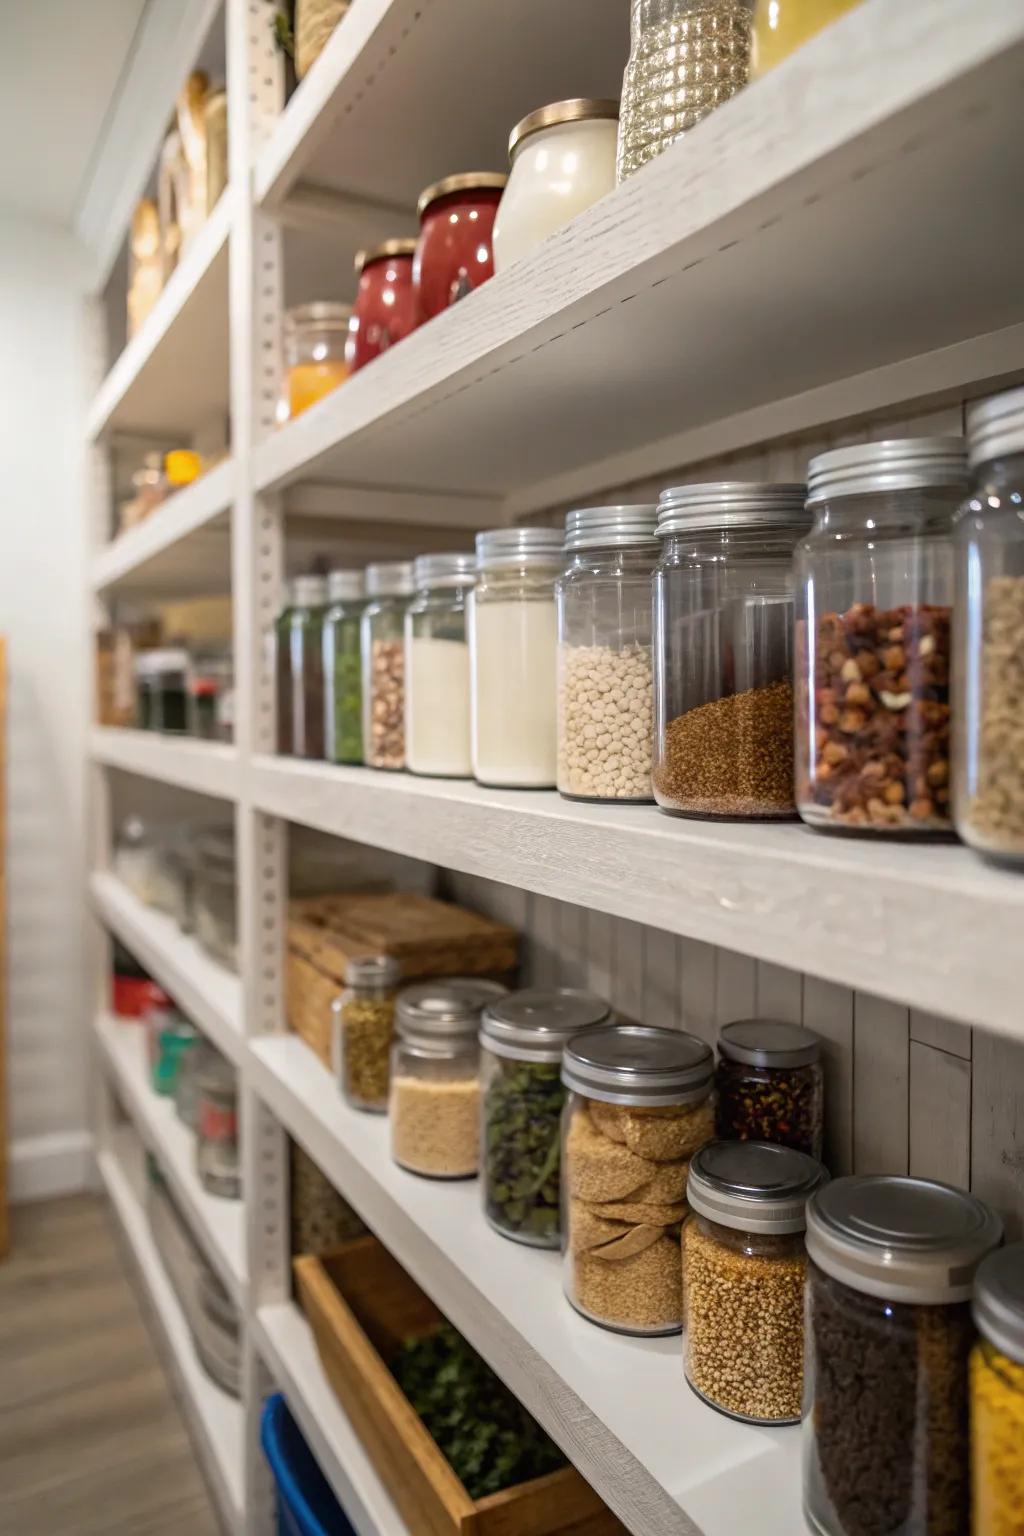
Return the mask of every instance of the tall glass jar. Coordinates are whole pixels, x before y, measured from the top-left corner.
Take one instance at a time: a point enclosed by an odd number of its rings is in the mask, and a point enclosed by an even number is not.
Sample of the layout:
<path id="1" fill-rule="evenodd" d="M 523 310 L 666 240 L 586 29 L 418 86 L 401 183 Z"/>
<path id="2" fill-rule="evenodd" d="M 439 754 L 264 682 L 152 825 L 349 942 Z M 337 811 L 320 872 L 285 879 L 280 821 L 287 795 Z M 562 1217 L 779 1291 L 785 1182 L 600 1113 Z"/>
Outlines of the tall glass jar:
<path id="1" fill-rule="evenodd" d="M 760 78 L 845 12 L 860 4 L 862 0 L 754 0 L 753 32 L 751 54 L 751 78 Z"/>
<path id="2" fill-rule="evenodd" d="M 957 831 L 966 842 L 985 856 L 1019 867 L 1024 866 L 1024 406 L 1024 388 L 994 397 L 975 406 L 968 417 L 968 444 L 973 491 L 958 515 L 956 527 L 956 603 L 954 691 L 957 722 L 954 796 Z"/>
<path id="3" fill-rule="evenodd" d="M 367 566 L 365 579 L 368 602 L 361 619 L 362 702 L 363 714 L 363 762 L 370 767 L 388 770 L 401 770 L 405 765 L 405 737 L 404 722 L 405 700 L 404 612 L 413 590 L 413 566 L 411 562 L 389 562 Z"/>
<path id="4" fill-rule="evenodd" d="M 205 1046 L 197 1071 L 196 1134 L 196 1169 L 203 1187 L 208 1193 L 231 1199 L 240 1199 L 242 1192 L 239 1144 L 238 1103 L 238 1077 L 235 1068 L 212 1047 Z"/>
<path id="5" fill-rule="evenodd" d="M 390 1078 L 390 1054 L 394 1031 L 395 1004 L 402 973 L 401 963 L 392 956 L 380 955 L 350 960 L 345 973 L 345 990 L 332 1002 L 332 1059 L 345 1101 L 354 1108 L 379 1113 L 386 1113 Z"/>
<path id="6" fill-rule="evenodd" d="M 801 817 L 812 826 L 880 834 L 925 834 L 951 831 L 950 784 L 951 728 L 949 686 L 953 580 L 952 519 L 967 483 L 965 446 L 958 436 L 880 441 L 831 451 L 810 461 L 808 503 L 816 521 L 797 552 L 797 803 Z"/>
<path id="7" fill-rule="evenodd" d="M 748 82 L 752 15 L 747 0 L 631 0 L 631 49 L 623 80 L 617 170 L 619 182 L 650 161 Z"/>
<path id="8" fill-rule="evenodd" d="M 697 1395 L 727 1416 L 753 1423 L 794 1424 L 801 1418 L 804 1366 L 805 1209 L 808 1198 L 828 1175 L 818 1161 L 805 1153 L 768 1143 L 713 1141 L 698 1151 L 690 1163 L 686 1195 L 692 1213 L 683 1228 L 684 1307 L 686 1322 L 684 1363 L 687 1382 Z"/>
<path id="9" fill-rule="evenodd" d="M 683 1317 L 679 1228 L 687 1212 L 685 1193 L 689 1158 L 713 1136 L 713 1061 L 710 1046 L 685 1032 L 639 1025 L 604 1025 L 586 1031 L 565 1045 L 561 1078 L 568 1091 L 561 1123 L 563 1287 L 572 1306 L 590 1320 L 623 1333 L 650 1335 L 679 1332 Z"/>
<path id="10" fill-rule="evenodd" d="M 362 716 L 362 671 L 360 638 L 361 618 L 365 605 L 363 572 L 359 570 L 336 570 L 329 574 L 327 584 L 328 606 L 324 614 L 322 632 L 325 718 L 324 722 L 325 754 L 327 761 L 340 764 L 361 764 L 363 759 Z"/>
<path id="11" fill-rule="evenodd" d="M 888 1175 L 843 1176 L 815 1192 L 807 1206 L 808 1295 L 804 1411 L 804 1511 L 819 1536 L 863 1536 L 864 1532 L 963 1533 L 969 1529 L 968 1411 L 968 1359 L 973 1339 L 970 1300 L 974 1272 L 981 1259 L 1000 1243 L 1001 1220 L 978 1198 L 936 1181 Z"/>
<path id="12" fill-rule="evenodd" d="M 278 752 L 320 761 L 324 755 L 324 721 L 322 632 L 323 614 L 327 599 L 327 583 L 321 575 L 304 575 L 293 579 L 290 590 L 291 602 L 279 620 L 277 633 Z"/>
<path id="13" fill-rule="evenodd" d="M 603 1000 L 580 992 L 521 990 L 491 1004 L 483 1012 L 480 1031 L 483 1147 L 482 1188 L 485 1219 L 502 1235 L 538 1248 L 560 1247 L 560 1124 L 565 1095 L 560 1072 L 563 1045 L 582 1031 L 608 1021 L 611 1009 Z"/>
<path id="14" fill-rule="evenodd" d="M 1024 1528 L 1024 1243 L 1017 1243 L 988 1256 L 978 1268 L 974 1286 L 973 1319 L 980 1335 L 970 1361 L 971 1436 L 972 1536 L 1017 1536 Z"/>
<path id="15" fill-rule="evenodd" d="M 769 1142 L 789 1146 L 820 1160 L 822 1154 L 824 1085 L 820 1054 L 821 1040 L 813 1031 L 796 1024 L 765 1019 L 733 1021 L 722 1028 L 718 1040 L 719 1060 L 716 1076 L 716 1135 L 724 1140 Z"/>
<path id="16" fill-rule="evenodd" d="M 546 788 L 556 784 L 557 739 L 556 720 L 556 627 L 555 582 L 562 566 L 563 537 L 560 530 L 542 527 L 497 529 L 476 535 L 477 584 L 468 601 L 471 677 L 471 717 L 473 772 L 479 782 L 496 786 Z"/>
<path id="17" fill-rule="evenodd" d="M 793 612 L 792 550 L 808 524 L 802 485 L 721 482 L 669 488 L 659 498 L 658 531 L 663 550 L 654 575 L 654 667 L 655 711 L 653 779 L 654 797 L 665 811 L 704 818 L 784 818 L 794 815 L 792 652 Z"/>
<path id="18" fill-rule="evenodd" d="M 396 1011 L 397 1038 L 392 1053 L 389 1111 L 393 1160 L 410 1172 L 434 1178 L 462 1178 L 476 1176 L 479 1161 L 480 1107 L 478 1031 L 482 1009 L 506 992 L 501 984 L 473 977 L 420 983 L 401 992 Z"/>
<path id="19" fill-rule="evenodd" d="M 574 799 L 649 801 L 652 734 L 651 577 L 657 554 L 655 506 L 643 505 L 583 509 L 567 514 L 565 550 L 571 561 L 556 585 L 558 632 L 558 789 L 563 796 Z"/>
<path id="20" fill-rule="evenodd" d="M 471 777 L 470 680 L 469 646 L 466 628 L 466 598 L 477 578 L 474 555 L 458 553 L 420 556 L 414 563 L 415 596 L 405 612 L 405 736 L 407 768 L 414 773 L 448 777 Z"/>
<path id="21" fill-rule="evenodd" d="M 293 419 L 332 391 L 347 378 L 348 371 L 345 359 L 345 347 L 351 309 L 349 305 L 324 300 L 291 308 L 284 316 L 283 343 L 285 370 L 285 397 L 288 418 Z"/>

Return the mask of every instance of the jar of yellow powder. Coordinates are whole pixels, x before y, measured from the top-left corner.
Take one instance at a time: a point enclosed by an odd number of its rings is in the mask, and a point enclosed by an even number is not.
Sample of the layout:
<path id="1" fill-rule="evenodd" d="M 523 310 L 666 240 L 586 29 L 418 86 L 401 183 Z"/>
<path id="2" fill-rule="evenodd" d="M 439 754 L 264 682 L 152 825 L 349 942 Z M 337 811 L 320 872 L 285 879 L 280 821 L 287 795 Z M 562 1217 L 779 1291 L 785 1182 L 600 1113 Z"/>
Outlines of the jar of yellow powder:
<path id="1" fill-rule="evenodd" d="M 344 355 L 351 305 L 322 301 L 294 307 L 284 315 L 283 340 L 285 371 L 285 398 L 288 418 L 293 419 L 344 382 L 349 374 Z"/>
<path id="2" fill-rule="evenodd" d="M 971 1355 L 970 1370 L 973 1536 L 1019 1536 L 1024 1529 L 1024 1243 L 1018 1243 L 992 1253 L 977 1270 L 973 1300 L 973 1316 L 980 1336 Z"/>

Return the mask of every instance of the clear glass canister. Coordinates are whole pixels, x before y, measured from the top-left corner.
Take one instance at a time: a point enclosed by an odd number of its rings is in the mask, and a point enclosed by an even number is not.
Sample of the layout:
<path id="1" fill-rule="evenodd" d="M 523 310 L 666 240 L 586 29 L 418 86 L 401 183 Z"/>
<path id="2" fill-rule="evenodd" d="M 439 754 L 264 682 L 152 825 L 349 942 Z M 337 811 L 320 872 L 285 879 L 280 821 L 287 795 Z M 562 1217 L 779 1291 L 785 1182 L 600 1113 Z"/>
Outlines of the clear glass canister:
<path id="1" fill-rule="evenodd" d="M 345 359 L 345 348 L 351 310 L 349 305 L 324 301 L 301 305 L 287 311 L 284 318 L 283 346 L 286 375 L 286 398 L 289 418 L 293 419 L 332 391 L 347 378 L 348 371 Z"/>
<path id="2" fill-rule="evenodd" d="M 967 483 L 965 445 L 957 436 L 880 441 L 832 451 L 811 459 L 807 500 L 816 520 L 796 556 L 798 588 L 796 660 L 797 799 L 800 816 L 812 826 L 880 834 L 934 833 L 951 831 L 950 784 L 951 717 L 949 689 L 953 584 L 952 520 Z"/>
<path id="3" fill-rule="evenodd" d="M 581 1031 L 609 1021 L 610 1008 L 603 1000 L 577 991 L 521 990 L 491 1004 L 484 1010 L 480 1030 L 483 1146 L 482 1188 L 485 1217 L 496 1231 L 521 1243 L 539 1247 L 560 1247 L 560 1125 L 565 1096 L 560 1070 L 563 1045 Z"/>
<path id="4" fill-rule="evenodd" d="M 652 694 L 651 633 L 651 578 L 658 551 L 654 505 L 587 508 L 567 514 L 565 547 L 570 563 L 556 585 L 558 632 L 558 789 L 565 797 L 577 799 L 647 801 L 651 799 Z"/>
<path id="5" fill-rule="evenodd" d="M 366 595 L 369 600 L 361 619 L 362 700 L 363 708 L 363 761 L 369 767 L 398 771 L 405 767 L 405 690 L 404 611 L 413 590 L 413 566 L 411 562 L 389 562 L 369 566 L 366 571 Z"/>
<path id="6" fill-rule="evenodd" d="M 631 0 L 631 47 L 623 79 L 617 172 L 620 181 L 650 161 L 746 84 L 749 72 L 751 21 L 749 0 Z"/>
<path id="7" fill-rule="evenodd" d="M 473 774 L 481 783 L 497 786 L 545 788 L 556 784 L 557 739 L 556 720 L 556 624 L 555 583 L 563 565 L 563 537 L 560 530 L 542 527 L 501 529 L 477 534 L 477 583 L 468 600 L 471 674 L 471 711 Z"/>
<path id="8" fill-rule="evenodd" d="M 886 1174 L 842 1177 L 816 1191 L 807 1206 L 808 1273 L 804 1413 L 804 1511 L 818 1536 L 864 1536 L 865 1532 L 964 1533 L 969 1529 L 968 1360 L 973 1339 L 970 1303 L 973 1275 L 981 1259 L 1001 1242 L 1002 1223 L 978 1198 L 940 1182 Z"/>
<path id="9" fill-rule="evenodd" d="M 448 777 L 471 777 L 470 682 L 469 647 L 466 629 L 466 598 L 476 579 L 475 556 L 458 553 L 420 556 L 414 563 L 415 597 L 405 610 L 405 740 L 407 769 L 415 773 Z"/>
<path id="10" fill-rule="evenodd" d="M 211 957 L 234 971 L 238 971 L 238 948 L 235 876 L 235 842 L 232 828 L 206 831 L 196 838 L 193 894 L 195 934 L 198 941 Z"/>
<path id="11" fill-rule="evenodd" d="M 278 752 L 321 761 L 324 756 L 324 691 L 322 630 L 324 611 L 327 601 L 327 583 L 322 575 L 306 575 L 295 578 L 291 584 L 289 604 L 280 617 L 277 628 L 277 654 Z"/>
<path id="12" fill-rule="evenodd" d="M 346 988 L 332 1004 L 332 1055 L 344 1098 L 354 1108 L 381 1113 L 387 1110 L 390 1075 L 390 1054 L 394 1031 L 395 1002 L 402 972 L 400 962 L 392 956 L 380 955 L 349 961 L 345 976 Z"/>
<path id="13" fill-rule="evenodd" d="M 972 472 L 972 493 L 958 514 L 956 526 L 956 603 L 954 695 L 957 722 L 954 797 L 957 831 L 970 846 L 996 860 L 1024 866 L 1024 388 L 978 403 L 968 416 L 968 446 Z"/>
<path id="14" fill-rule="evenodd" d="M 663 550 L 654 575 L 654 664 L 655 710 L 653 784 L 655 798 L 663 810 L 697 817 L 784 818 L 794 815 L 793 758 L 793 549 L 808 525 L 802 485 L 719 482 L 670 488 L 660 497 L 658 531 Z"/>
<path id="15" fill-rule="evenodd" d="M 328 606 L 323 616 L 322 630 L 325 758 L 339 764 L 363 764 L 362 713 L 361 618 L 365 605 L 363 572 L 359 570 L 336 570 L 329 574 L 327 584 Z"/>
<path id="16" fill-rule="evenodd" d="M 753 27 L 751 54 L 751 78 L 760 78 L 845 12 L 860 4 L 862 0 L 754 0 Z"/>
<path id="17" fill-rule="evenodd" d="M 824 1093 L 819 1036 L 800 1025 L 767 1019 L 735 1021 L 722 1027 L 718 1042 L 719 1060 L 716 1076 L 716 1136 L 727 1141 L 755 1141 L 783 1144 L 820 1159 L 822 1153 Z"/>
<path id="18" fill-rule="evenodd" d="M 970 1373 L 972 1536 L 1018 1536 L 1024 1529 L 1024 1243 L 1017 1243 L 988 1256 L 978 1268 L 974 1286 L 973 1317 L 980 1336 L 971 1354 Z"/>
<path id="19" fill-rule="evenodd" d="M 684 1308 L 686 1321 L 684 1361 L 687 1382 L 697 1395 L 725 1414 L 747 1422 L 785 1424 L 799 1423 L 802 1411 L 804 1359 L 805 1210 L 808 1198 L 828 1175 L 818 1161 L 805 1153 L 766 1143 L 713 1141 L 698 1151 L 691 1161 L 686 1190 L 691 1213 L 683 1229 Z"/>
<path id="20" fill-rule="evenodd" d="M 206 1045 L 197 1074 L 196 1136 L 196 1170 L 204 1187 L 209 1193 L 237 1200 L 242 1194 L 239 1149 L 238 1100 L 238 1075 L 230 1063 L 211 1047 Z"/>
<path id="21" fill-rule="evenodd" d="M 396 1011 L 397 1036 L 392 1054 L 389 1110 L 393 1159 L 403 1168 L 420 1175 L 444 1179 L 476 1176 L 479 1163 L 480 1119 L 479 1053 L 478 1034 L 482 1009 L 507 991 L 499 983 L 473 978 L 455 978 L 417 984 L 401 992 Z"/>
<path id="22" fill-rule="evenodd" d="M 650 1335 L 679 1332 L 683 1321 L 680 1228 L 687 1211 L 685 1192 L 690 1157 L 713 1136 L 713 1061 L 710 1046 L 684 1032 L 638 1025 L 607 1025 L 591 1029 L 565 1045 L 561 1078 L 568 1091 L 562 1121 L 562 1233 L 564 1293 L 575 1309 L 592 1321 L 624 1333 Z"/>

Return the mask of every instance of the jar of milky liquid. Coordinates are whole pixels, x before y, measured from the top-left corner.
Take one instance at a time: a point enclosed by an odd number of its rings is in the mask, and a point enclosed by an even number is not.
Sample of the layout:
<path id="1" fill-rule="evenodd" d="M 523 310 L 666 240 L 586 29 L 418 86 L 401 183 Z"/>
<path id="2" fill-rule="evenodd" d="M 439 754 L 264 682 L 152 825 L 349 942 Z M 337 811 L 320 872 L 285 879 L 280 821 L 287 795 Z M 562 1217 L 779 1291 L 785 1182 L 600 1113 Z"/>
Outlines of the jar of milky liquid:
<path id="1" fill-rule="evenodd" d="M 472 758 L 473 773 L 479 782 L 492 786 L 546 788 L 556 784 L 556 630 L 555 583 L 563 567 L 563 534 L 558 528 L 502 528 L 476 535 L 477 582 L 468 601 L 470 647 Z"/>
<path id="2" fill-rule="evenodd" d="M 405 732 L 406 766 L 412 773 L 449 777 L 471 777 L 469 646 L 466 631 L 466 596 L 476 580 L 475 557 L 467 552 L 419 556 L 414 563 L 415 596 L 405 612 Z"/>

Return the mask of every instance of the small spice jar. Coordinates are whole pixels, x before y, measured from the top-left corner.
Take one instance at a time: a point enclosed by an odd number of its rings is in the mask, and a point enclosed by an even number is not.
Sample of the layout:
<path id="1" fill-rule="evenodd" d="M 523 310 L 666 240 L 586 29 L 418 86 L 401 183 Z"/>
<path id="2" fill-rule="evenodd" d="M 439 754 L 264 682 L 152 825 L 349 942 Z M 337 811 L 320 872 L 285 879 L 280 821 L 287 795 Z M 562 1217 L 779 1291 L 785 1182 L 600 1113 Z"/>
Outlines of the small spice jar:
<path id="1" fill-rule="evenodd" d="M 845 12 L 860 4 L 860 0 L 755 0 L 751 52 L 751 78 L 760 78 Z"/>
<path id="2" fill-rule="evenodd" d="M 972 1536 L 1018 1536 L 1024 1528 L 1024 1243 L 1017 1243 L 988 1256 L 978 1268 L 974 1285 L 973 1318 L 979 1334 L 970 1361 Z"/>
<path id="3" fill-rule="evenodd" d="M 364 576 L 362 570 L 334 570 L 327 578 L 327 606 L 322 619 L 322 650 L 324 710 L 324 740 L 326 760 L 337 764 L 361 764 L 363 760 L 362 709 L 361 619 L 366 603 L 364 595 Z"/>
<path id="4" fill-rule="evenodd" d="M 711 1048 L 695 1037 L 679 1031 L 636 1025 L 607 1025 L 591 1029 L 570 1041 L 564 1049 L 561 1079 L 568 1090 L 562 1124 L 564 1290 L 572 1306 L 588 1319 L 620 1332 L 645 1335 L 677 1333 L 683 1322 L 679 1228 L 686 1214 L 685 1190 L 690 1158 L 713 1134 L 713 1062 Z"/>
<path id="5" fill-rule="evenodd" d="M 293 419 L 331 392 L 346 379 L 348 371 L 345 359 L 345 346 L 351 310 L 347 304 L 319 301 L 295 307 L 284 313 L 283 346 L 286 375 L 285 395 L 289 420 Z"/>
<path id="6" fill-rule="evenodd" d="M 955 708 L 957 721 L 954 792 L 957 832 L 971 847 L 993 860 L 1024 867 L 1024 515 L 1024 389 L 1016 389 L 973 406 L 968 417 L 968 449 L 973 487 L 956 520 Z"/>
<path id="7" fill-rule="evenodd" d="M 493 225 L 494 269 L 502 270 L 529 252 L 582 211 L 614 189 L 619 105 L 617 100 L 579 98 L 553 103 L 530 113 L 515 126 L 509 138 L 510 175 Z"/>
<path id="8" fill-rule="evenodd" d="M 500 983 L 474 978 L 459 978 L 416 984 L 399 995 L 396 1013 L 397 1038 L 392 1051 L 390 1100 L 391 1146 L 394 1161 L 409 1171 L 436 1179 L 475 1177 L 479 1165 L 480 1106 L 478 1033 L 482 1008 L 506 993 Z"/>
<path id="9" fill-rule="evenodd" d="M 1001 1220 L 978 1198 L 936 1181 L 885 1175 L 840 1177 L 814 1193 L 807 1206 L 808 1289 L 804 1418 L 804 1509 L 812 1528 L 826 1536 L 862 1536 L 866 1532 L 967 1532 L 969 1525 L 968 1424 L 968 1359 L 973 1339 L 970 1303 L 973 1277 L 980 1260 L 1000 1243 Z"/>
<path id="10" fill-rule="evenodd" d="M 449 176 L 425 189 L 417 202 L 421 229 L 412 266 L 418 323 L 432 318 L 476 288 L 493 275 L 492 233 L 498 206 L 508 177 L 484 171 Z"/>
<path id="11" fill-rule="evenodd" d="M 556 584 L 558 636 L 558 789 L 563 796 L 574 799 L 644 801 L 652 800 L 650 776 L 653 723 L 651 643 L 651 578 L 658 551 L 654 505 L 594 507 L 567 514 L 565 551 L 571 563 Z"/>
<path id="12" fill-rule="evenodd" d="M 197 1077 L 196 1142 L 196 1170 L 207 1193 L 237 1200 L 242 1195 L 238 1135 L 238 1083 L 235 1068 L 211 1047 L 205 1047 Z"/>
<path id="13" fill-rule="evenodd" d="M 810 1030 L 792 1023 L 763 1019 L 735 1021 L 722 1028 L 718 1040 L 719 1061 L 716 1076 L 716 1136 L 727 1141 L 757 1141 L 786 1145 L 820 1160 L 822 1152 L 824 1091 L 820 1038 Z"/>
<path id="14" fill-rule="evenodd" d="M 154 1091 L 162 1096 L 174 1098 L 183 1064 L 201 1043 L 202 1037 L 197 1029 L 167 996 L 154 987 L 148 996 L 144 1017 L 147 1034 L 151 1081 Z"/>
<path id="15" fill-rule="evenodd" d="M 798 587 L 796 660 L 797 800 L 800 816 L 812 826 L 886 835 L 950 831 L 950 644 L 953 586 L 952 520 L 968 482 L 964 442 L 956 436 L 880 441 L 831 451 L 810 460 L 807 504 L 814 514 L 813 528 L 796 553 Z"/>
<path id="16" fill-rule="evenodd" d="M 668 488 L 658 502 L 658 533 L 663 550 L 654 575 L 654 713 L 653 794 L 663 811 L 705 818 L 784 818 L 794 816 L 792 650 L 793 608 L 792 550 L 808 526 L 803 485 L 720 482 Z"/>
<path id="17" fill-rule="evenodd" d="M 686 1190 L 691 1213 L 683 1229 L 684 1308 L 686 1321 L 684 1360 L 687 1383 L 702 1399 L 728 1416 L 752 1423 L 795 1424 L 801 1419 L 804 1366 L 805 1209 L 808 1198 L 828 1176 L 819 1162 L 805 1153 L 767 1143 L 714 1141 L 697 1151 L 691 1162 Z"/>
<path id="18" fill-rule="evenodd" d="M 233 971 L 238 971 L 238 950 L 235 845 L 233 828 L 209 829 L 196 837 L 193 892 L 193 915 L 196 940 L 212 958 Z"/>
<path id="19" fill-rule="evenodd" d="M 476 540 L 477 583 L 468 600 L 471 672 L 471 719 L 473 772 L 479 782 L 496 786 L 543 788 L 555 786 L 557 750 L 556 709 L 556 622 L 555 583 L 563 564 L 561 530 L 541 527 L 510 528 L 478 533 Z"/>
<path id="20" fill-rule="evenodd" d="M 401 770 L 405 765 L 405 738 L 404 723 L 405 701 L 404 612 L 413 590 L 413 566 L 411 562 L 389 562 L 367 566 L 365 588 L 368 601 L 361 618 L 362 703 L 363 711 L 363 761 L 367 766 L 387 770 Z"/>
<path id="21" fill-rule="evenodd" d="M 390 239 L 369 250 L 360 251 L 355 258 L 355 269 L 359 280 L 357 293 L 349 323 L 345 354 L 349 372 L 354 373 L 409 334 L 417 325 L 415 293 L 413 283 L 413 258 L 416 246 L 416 239 Z"/>
<path id="22" fill-rule="evenodd" d="M 332 1057 L 346 1102 L 354 1108 L 381 1113 L 387 1109 L 396 996 L 401 977 L 401 963 L 391 956 L 382 955 L 350 960 L 345 973 L 346 989 L 332 1002 Z"/>
<path id="23" fill-rule="evenodd" d="M 322 630 L 324 611 L 328 600 L 327 583 L 323 576 L 312 574 L 296 577 L 291 584 L 289 601 L 276 625 L 277 735 L 279 753 L 317 760 L 324 758 L 324 690 Z"/>
<path id="24" fill-rule="evenodd" d="M 584 1030 L 609 1021 L 610 1008 L 603 1000 L 578 991 L 520 990 L 490 1004 L 483 1012 L 480 1028 L 483 1150 L 482 1188 L 485 1219 L 501 1234 L 533 1247 L 554 1248 L 560 1247 L 560 1126 L 565 1097 L 560 1068 L 564 1043 Z"/>
<path id="25" fill-rule="evenodd" d="M 472 773 L 470 716 L 470 671 L 465 598 L 477 579 L 474 555 L 458 553 L 420 556 L 414 563 L 415 596 L 405 611 L 405 731 L 406 765 L 411 772 L 446 777 L 470 777 Z"/>

